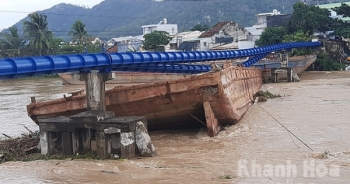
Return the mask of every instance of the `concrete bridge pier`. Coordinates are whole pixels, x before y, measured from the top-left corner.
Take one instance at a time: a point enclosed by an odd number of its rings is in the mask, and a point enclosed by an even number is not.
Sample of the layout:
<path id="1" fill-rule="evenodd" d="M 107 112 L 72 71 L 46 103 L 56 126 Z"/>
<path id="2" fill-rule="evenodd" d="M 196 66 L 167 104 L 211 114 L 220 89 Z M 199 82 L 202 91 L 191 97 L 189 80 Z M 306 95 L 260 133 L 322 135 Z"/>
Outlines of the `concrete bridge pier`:
<path id="1" fill-rule="evenodd" d="M 93 70 L 88 73 L 82 73 L 80 74 L 80 78 L 84 81 L 85 81 L 86 92 L 87 102 L 87 111 L 100 111 L 105 112 L 106 110 L 105 97 L 105 82 L 112 79 L 112 73 L 100 73 L 95 70 Z"/>
<path id="2" fill-rule="evenodd" d="M 296 81 L 293 79 L 296 78 L 294 73 L 292 67 L 289 67 L 288 51 L 284 50 L 282 50 L 280 54 L 280 62 L 281 66 L 280 68 L 276 68 L 271 70 L 271 78 L 272 82 L 276 83 L 280 81 L 282 79 L 287 80 L 287 82 L 292 82 Z"/>
<path id="3" fill-rule="evenodd" d="M 85 81 L 86 87 L 87 111 L 68 117 L 58 117 L 39 121 L 41 153 L 45 155 L 51 155 L 56 153 L 60 153 L 64 155 L 70 155 L 90 151 L 95 147 L 97 155 L 101 158 L 117 157 L 128 158 L 134 158 L 137 152 L 142 156 L 152 157 L 156 155 L 156 151 L 147 132 L 147 121 L 145 117 L 130 116 L 122 117 L 115 117 L 114 112 L 106 111 L 105 94 L 105 81 L 112 79 L 112 73 L 101 73 L 97 71 L 91 71 L 88 73 L 81 73 L 79 78 Z M 93 138 L 96 146 L 92 146 Z"/>

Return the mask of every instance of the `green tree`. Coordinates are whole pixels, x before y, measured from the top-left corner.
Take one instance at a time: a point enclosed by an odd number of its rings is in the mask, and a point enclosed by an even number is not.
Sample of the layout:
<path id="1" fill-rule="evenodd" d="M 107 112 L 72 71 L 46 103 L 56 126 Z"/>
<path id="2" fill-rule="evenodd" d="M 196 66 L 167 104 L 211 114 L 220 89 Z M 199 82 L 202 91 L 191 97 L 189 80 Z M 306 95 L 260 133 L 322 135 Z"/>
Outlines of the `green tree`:
<path id="1" fill-rule="evenodd" d="M 345 26 L 347 27 L 338 27 L 334 29 L 334 33 L 332 34 L 337 35 L 344 37 L 345 38 L 350 38 L 350 26 Z"/>
<path id="2" fill-rule="evenodd" d="M 19 35 L 18 30 L 15 26 L 13 26 L 8 29 L 8 32 L 1 33 L 0 36 L 3 39 L 0 39 L 1 44 L 0 46 L 0 50 L 4 50 L 8 55 L 9 56 L 17 56 L 17 57 L 21 56 L 21 48 L 23 48 L 26 42 L 27 41 L 23 38 L 24 37 Z"/>
<path id="3" fill-rule="evenodd" d="M 307 31 L 305 34 L 304 32 L 300 30 L 298 31 L 297 31 L 291 34 L 285 35 L 283 39 L 283 42 L 306 42 L 310 41 L 314 38 L 315 38 L 314 36 L 310 36 Z"/>
<path id="4" fill-rule="evenodd" d="M 210 27 L 211 26 L 198 24 L 196 25 L 189 30 L 191 31 L 206 31 L 210 29 Z"/>
<path id="5" fill-rule="evenodd" d="M 33 13 L 31 13 L 30 15 L 29 13 L 30 21 L 25 21 L 24 24 L 24 31 L 27 37 L 30 41 L 30 45 L 34 47 L 37 51 L 39 56 L 41 56 L 43 51 L 44 50 L 48 51 L 51 47 L 51 41 L 53 37 L 53 34 L 48 28 L 47 16 L 43 14 Z"/>
<path id="6" fill-rule="evenodd" d="M 79 43 L 80 44 L 82 44 L 86 39 L 88 35 L 87 36 L 87 31 L 85 27 L 85 24 L 82 23 L 82 21 L 78 20 L 72 25 L 71 29 L 72 29 L 69 33 L 70 36 L 73 36 L 73 40 Z"/>
<path id="7" fill-rule="evenodd" d="M 320 71 L 332 71 L 343 70 L 347 67 L 344 64 L 335 62 L 332 60 L 329 54 L 330 53 L 325 52 L 318 55 L 316 61 L 315 60 L 315 65 L 318 69 Z"/>
<path id="8" fill-rule="evenodd" d="M 315 38 L 315 37 L 311 35 L 310 36 L 308 32 L 304 33 L 304 32 L 300 30 L 298 31 L 288 35 L 284 36 L 283 41 L 284 42 L 308 42 Z M 291 55 L 294 56 L 310 55 L 311 54 L 314 52 L 314 49 L 306 48 L 302 48 L 298 49 L 293 49 L 293 51 Z"/>
<path id="9" fill-rule="evenodd" d="M 62 52 L 62 48 L 65 43 L 66 43 L 63 39 L 55 37 L 54 39 L 53 37 L 52 44 L 50 54 L 68 54 L 70 53 L 66 53 Z"/>
<path id="10" fill-rule="evenodd" d="M 72 44 L 68 43 L 63 40 L 59 38 L 55 38 L 54 41 L 54 43 L 52 47 L 52 54 L 75 54 L 84 53 L 85 51 L 85 46 L 88 53 L 94 53 L 101 52 L 102 49 L 101 46 L 100 42 L 93 43 L 79 44 Z"/>
<path id="11" fill-rule="evenodd" d="M 293 8 L 294 10 L 292 16 L 291 16 L 287 25 L 287 29 L 288 33 L 293 33 L 300 30 L 304 32 L 305 33 L 313 34 L 315 30 L 321 31 L 322 32 L 329 31 L 332 23 L 333 19 L 329 17 L 331 15 L 330 14 L 329 10 L 320 8 L 315 6 L 310 6 L 300 2 L 298 2 L 294 4 Z"/>
<path id="12" fill-rule="evenodd" d="M 256 45 L 261 46 L 276 44 L 280 43 L 283 41 L 284 37 L 287 33 L 285 28 L 283 27 L 273 27 L 271 28 L 266 28 L 262 34 L 261 33 L 260 39 L 256 41 Z"/>
<path id="13" fill-rule="evenodd" d="M 154 50 L 159 50 L 159 47 L 163 46 L 168 44 L 171 39 L 168 32 L 162 31 L 152 31 L 154 32 L 144 35 L 144 39 L 145 39 L 143 44 L 143 48 L 147 50 L 151 50 L 156 51 Z"/>
<path id="14" fill-rule="evenodd" d="M 345 17 L 350 17 L 350 6 L 344 3 L 342 3 L 340 7 L 336 7 L 331 9 L 334 10 L 336 12 L 338 13 L 336 14 L 343 15 Z"/>
<path id="15" fill-rule="evenodd" d="M 100 42 L 98 41 L 94 43 L 87 43 L 86 45 L 88 54 L 89 53 L 97 53 L 102 52 L 102 47 Z"/>
<path id="16" fill-rule="evenodd" d="M 334 32 L 331 34 L 341 36 L 345 38 L 350 38 L 350 23 L 345 22 L 340 19 L 335 19 L 332 23 L 331 27 Z"/>
<path id="17" fill-rule="evenodd" d="M 75 54 L 82 53 L 84 52 L 84 48 L 83 45 L 79 44 L 80 45 L 73 45 L 68 43 L 65 43 L 61 44 L 59 49 L 57 51 L 61 54 Z"/>

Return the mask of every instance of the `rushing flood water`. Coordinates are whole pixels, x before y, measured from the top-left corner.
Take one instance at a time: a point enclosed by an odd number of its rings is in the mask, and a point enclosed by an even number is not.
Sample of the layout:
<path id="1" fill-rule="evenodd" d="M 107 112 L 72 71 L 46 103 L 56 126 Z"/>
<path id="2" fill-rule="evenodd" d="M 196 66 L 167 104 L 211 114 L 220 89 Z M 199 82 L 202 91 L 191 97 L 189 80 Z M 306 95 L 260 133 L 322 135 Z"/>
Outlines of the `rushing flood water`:
<path id="1" fill-rule="evenodd" d="M 207 137 L 204 129 L 193 131 L 169 131 L 149 132 L 159 155 L 153 158 L 140 158 L 122 161 L 118 160 L 59 160 L 24 162 L 9 162 L 0 165 L 0 183 L 247 183 L 262 183 L 266 184 L 279 183 L 291 184 L 296 183 L 349 183 L 350 177 L 350 128 L 348 124 L 350 115 L 350 72 L 338 72 L 334 73 L 315 72 L 301 75 L 302 82 L 292 83 L 267 84 L 262 87 L 283 97 L 253 105 L 243 118 L 237 125 L 225 128 L 217 137 L 211 138 Z M 27 117 L 26 106 L 30 101 L 31 96 L 41 97 L 36 100 L 60 97 L 65 92 L 83 89 L 83 86 L 62 86 L 58 79 L 2 81 L 0 91 L 0 113 L 1 126 L 0 133 L 5 133 L 11 135 L 18 135 L 22 132 L 26 132 L 22 125 L 26 125 L 32 129 L 37 129 L 35 124 Z M 311 148 L 313 152 L 285 130 L 275 119 L 280 122 Z M 328 159 L 320 159 L 319 154 L 327 150 L 330 154 Z M 277 168 L 285 167 L 285 174 Z M 233 179 L 221 179 L 228 175 Z"/>
<path id="2" fill-rule="evenodd" d="M 81 88 L 82 90 L 85 86 L 63 86 L 61 80 L 57 78 L 53 79 L 38 79 L 10 80 L 0 81 L 0 120 L 1 124 L 0 134 L 4 133 L 10 136 L 14 136 L 19 135 L 23 132 L 27 133 L 28 132 L 23 125 L 27 126 L 30 129 L 34 130 L 38 130 L 37 125 L 27 116 L 27 112 L 26 107 L 31 101 L 31 97 L 35 96 L 38 101 L 52 99 L 62 97 L 63 94 Z"/>

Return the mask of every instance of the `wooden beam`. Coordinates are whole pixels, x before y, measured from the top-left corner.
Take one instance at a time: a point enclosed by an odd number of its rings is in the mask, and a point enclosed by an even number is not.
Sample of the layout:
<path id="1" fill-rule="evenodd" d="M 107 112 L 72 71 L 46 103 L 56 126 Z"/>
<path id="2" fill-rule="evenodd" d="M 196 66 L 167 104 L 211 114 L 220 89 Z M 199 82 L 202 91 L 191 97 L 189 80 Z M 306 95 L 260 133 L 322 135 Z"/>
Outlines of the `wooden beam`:
<path id="1" fill-rule="evenodd" d="M 210 137 L 214 137 L 215 136 L 219 133 L 220 129 L 220 126 L 218 121 L 211 107 L 209 102 L 207 101 L 203 103 L 205 114 L 206 119 L 207 133 Z"/>

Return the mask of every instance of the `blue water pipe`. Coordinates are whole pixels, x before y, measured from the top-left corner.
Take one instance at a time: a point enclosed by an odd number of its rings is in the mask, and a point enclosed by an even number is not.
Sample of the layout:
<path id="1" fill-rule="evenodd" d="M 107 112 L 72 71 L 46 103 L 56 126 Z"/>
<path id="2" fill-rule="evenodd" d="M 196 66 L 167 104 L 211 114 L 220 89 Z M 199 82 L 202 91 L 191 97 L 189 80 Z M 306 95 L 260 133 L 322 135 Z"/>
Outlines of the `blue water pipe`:
<path id="1" fill-rule="evenodd" d="M 203 73 L 211 71 L 211 67 L 208 65 L 188 65 L 182 64 L 184 65 L 180 65 L 174 64 L 176 65 L 160 64 L 153 64 L 155 65 L 143 66 L 125 66 L 114 68 L 113 69 L 113 70 L 120 71 L 125 71 L 144 72 L 164 73 L 179 73 L 194 74 Z"/>
<path id="2" fill-rule="evenodd" d="M 267 56 L 269 54 L 267 53 L 263 53 L 265 54 L 260 54 L 253 57 L 242 63 L 242 66 L 247 67 L 249 67 L 256 63 Z"/>
<path id="3" fill-rule="evenodd" d="M 124 53 L 108 53 L 86 54 L 62 55 L 48 56 L 32 57 L 8 58 L 0 59 L 0 79 L 7 79 L 41 75 L 68 72 L 87 72 L 91 70 L 109 71 L 113 69 L 118 70 L 126 69 L 126 71 L 141 70 L 146 70 L 152 72 L 163 71 L 167 73 L 168 70 L 183 73 L 191 73 L 195 70 L 199 72 L 206 72 L 206 69 L 198 68 L 191 69 L 187 66 L 183 68 L 179 68 L 181 63 L 190 63 L 207 61 L 222 60 L 254 56 L 253 58 L 260 57 L 261 55 L 270 53 L 275 51 L 286 50 L 294 48 L 307 48 L 318 47 L 323 44 L 320 42 L 291 42 L 248 49 L 217 51 L 180 52 L 146 52 Z M 155 64 L 167 64 L 179 67 L 176 70 L 172 69 L 168 66 L 164 69 L 154 68 Z M 250 64 L 246 64 L 247 67 L 252 65 Z"/>

